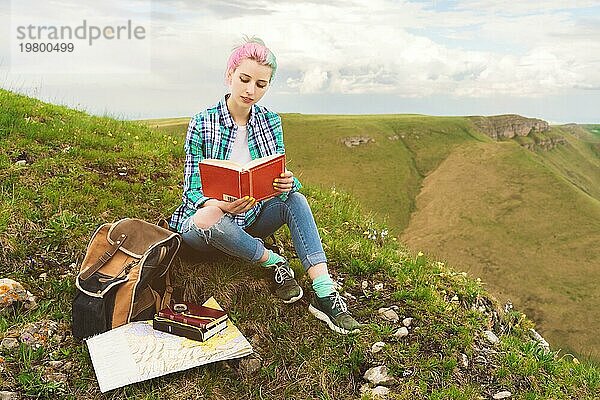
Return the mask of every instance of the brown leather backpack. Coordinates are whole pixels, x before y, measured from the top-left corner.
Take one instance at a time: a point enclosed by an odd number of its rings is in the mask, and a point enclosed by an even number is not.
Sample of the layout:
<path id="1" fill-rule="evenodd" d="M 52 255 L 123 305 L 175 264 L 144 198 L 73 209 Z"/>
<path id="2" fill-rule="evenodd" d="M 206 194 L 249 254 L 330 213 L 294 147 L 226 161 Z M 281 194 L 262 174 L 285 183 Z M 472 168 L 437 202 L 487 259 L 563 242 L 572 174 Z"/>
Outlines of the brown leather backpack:
<path id="1" fill-rule="evenodd" d="M 172 292 L 169 276 L 169 268 L 181 244 L 181 237 L 176 233 L 142 220 L 125 218 L 115 223 L 107 223 L 100 226 L 93 235 L 88 245 L 85 257 L 76 278 L 77 293 L 73 301 L 72 320 L 72 332 L 74 337 L 83 338 L 98 334 L 132 321 L 153 319 L 153 315 L 169 303 Z"/>

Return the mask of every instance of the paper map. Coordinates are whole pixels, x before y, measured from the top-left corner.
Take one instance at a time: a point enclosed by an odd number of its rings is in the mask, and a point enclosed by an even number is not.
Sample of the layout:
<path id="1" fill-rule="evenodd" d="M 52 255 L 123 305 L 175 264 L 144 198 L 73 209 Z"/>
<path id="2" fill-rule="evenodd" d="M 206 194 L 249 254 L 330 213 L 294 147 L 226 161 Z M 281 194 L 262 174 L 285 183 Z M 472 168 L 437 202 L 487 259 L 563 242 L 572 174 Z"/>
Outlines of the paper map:
<path id="1" fill-rule="evenodd" d="M 236 327 L 228 320 L 226 329 L 204 342 L 200 342 L 154 330 L 151 321 L 133 322 L 87 339 L 86 341 L 101 392 L 104 392 L 130 384 L 214 362 L 246 356 L 253 352 L 251 345 Z M 212 297 L 202 305 L 218 309 L 222 309 Z"/>

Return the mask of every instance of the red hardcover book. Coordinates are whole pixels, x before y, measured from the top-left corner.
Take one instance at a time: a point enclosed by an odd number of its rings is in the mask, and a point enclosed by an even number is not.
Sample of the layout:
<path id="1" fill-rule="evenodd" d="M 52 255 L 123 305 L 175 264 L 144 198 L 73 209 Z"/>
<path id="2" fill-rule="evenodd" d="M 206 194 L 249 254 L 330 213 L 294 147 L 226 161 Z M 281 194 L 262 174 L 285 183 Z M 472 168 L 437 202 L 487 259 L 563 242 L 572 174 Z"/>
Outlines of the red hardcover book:
<path id="1" fill-rule="evenodd" d="M 226 312 L 212 308 L 188 302 L 181 302 L 179 303 L 171 303 L 167 308 L 163 309 L 158 312 L 158 317 L 175 321 L 179 323 L 193 326 L 204 330 L 208 330 L 217 325 L 227 320 L 228 316 Z"/>
<path id="2" fill-rule="evenodd" d="M 279 154 L 255 159 L 243 166 L 228 160 L 208 159 L 202 160 L 199 165 L 203 195 L 209 197 L 227 201 L 232 201 L 247 196 L 253 197 L 258 201 L 272 197 L 280 193 L 273 188 L 273 180 L 285 172 L 285 154 Z"/>

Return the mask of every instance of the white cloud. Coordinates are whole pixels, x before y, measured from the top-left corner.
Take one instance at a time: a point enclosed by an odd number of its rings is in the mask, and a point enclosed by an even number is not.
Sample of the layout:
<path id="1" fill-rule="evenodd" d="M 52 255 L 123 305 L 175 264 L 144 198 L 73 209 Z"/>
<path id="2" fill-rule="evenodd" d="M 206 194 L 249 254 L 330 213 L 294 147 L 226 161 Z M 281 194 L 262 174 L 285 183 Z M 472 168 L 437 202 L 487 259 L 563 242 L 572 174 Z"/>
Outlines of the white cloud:
<path id="1" fill-rule="evenodd" d="M 328 79 L 328 74 L 326 71 L 322 71 L 320 67 L 316 66 L 309 70 L 304 72 L 302 78 L 298 79 L 290 78 L 287 79 L 287 83 L 289 87 L 293 88 L 297 88 L 302 93 L 313 93 L 319 91 L 326 83 Z"/>
<path id="2" fill-rule="evenodd" d="M 538 14 L 562 10 L 587 8 L 599 6 L 597 0 L 554 0 L 532 1 L 521 1 L 517 2 L 510 0 L 462 0 L 456 2 L 455 9 L 460 10 L 476 11 L 482 13 L 490 14 L 513 15 L 520 15 L 533 13 Z"/>
<path id="3" fill-rule="evenodd" d="M 598 61 L 600 53 L 600 24 L 591 24 L 564 11 L 566 2 L 552 1 L 548 10 L 522 6 L 512 10 L 526 14 L 522 16 L 491 16 L 493 2 L 469 2 L 457 11 L 441 12 L 405 2 L 400 3 L 380 0 L 376 2 L 356 2 L 347 8 L 338 9 L 324 5 L 306 8 L 284 3 L 279 5 L 270 23 L 264 22 L 266 36 L 275 39 L 268 42 L 284 50 L 278 53 L 284 67 L 300 77 L 287 80 L 291 88 L 303 92 L 366 93 L 394 93 L 409 97 L 419 97 L 438 93 L 477 97 L 494 95 L 541 96 L 559 93 L 562 89 L 600 84 Z M 442 38 L 434 40 L 427 37 L 427 29 L 440 27 L 453 27 L 454 40 L 460 37 L 469 42 L 478 42 L 481 50 L 472 50 Z M 316 70 L 329 79 L 313 81 Z M 421 21 L 423 30 L 414 32 L 415 21 Z M 591 15 L 587 18 L 598 21 L 598 15 Z M 321 23 L 323 16 L 330 16 L 325 24 Z M 295 17 L 291 23 L 286 15 Z M 592 2 L 580 2 L 591 6 Z"/>
<path id="4" fill-rule="evenodd" d="M 466 0 L 454 2 L 412 2 L 404 0 L 358 0 L 335 3 L 287 0 L 276 2 L 263 0 L 214 2 L 195 0 L 153 1 L 152 28 L 152 74 L 146 77 L 96 75 L 70 76 L 49 75 L 42 78 L 47 86 L 68 88 L 74 93 L 91 85 L 119 87 L 142 93 L 168 87 L 171 99 L 177 99 L 176 92 L 180 93 L 181 104 L 200 97 L 208 103 L 213 100 L 214 94 L 224 90 L 222 80 L 226 60 L 233 45 L 245 34 L 261 36 L 278 56 L 279 70 L 276 76 L 278 93 L 304 95 L 313 94 L 396 95 L 409 98 L 425 98 L 429 96 L 447 96 L 455 98 L 477 98 L 498 96 L 535 97 L 558 95 L 574 88 L 596 90 L 600 85 L 600 9 L 596 1 L 579 1 L 509 2 L 505 0 Z M 71 0 L 61 0 L 69 16 L 81 17 Z M 20 82 L 21 76 L 8 76 L 6 80 Z M 0 59 L 5 59 L 7 49 L 2 45 Z M 121 2 L 130 10 L 134 0 Z M 104 8 L 100 15 L 111 15 L 110 10 Z M 143 101 L 161 101 L 157 97 Z"/>

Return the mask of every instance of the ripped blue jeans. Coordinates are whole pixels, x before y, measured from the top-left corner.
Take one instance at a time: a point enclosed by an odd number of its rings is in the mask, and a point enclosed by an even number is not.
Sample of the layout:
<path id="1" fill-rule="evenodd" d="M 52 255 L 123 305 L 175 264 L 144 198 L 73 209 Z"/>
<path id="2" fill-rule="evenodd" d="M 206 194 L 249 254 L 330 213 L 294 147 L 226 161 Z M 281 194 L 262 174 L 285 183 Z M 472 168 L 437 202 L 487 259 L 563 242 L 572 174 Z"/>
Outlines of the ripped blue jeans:
<path id="1" fill-rule="evenodd" d="M 285 224 L 289 227 L 293 243 L 297 254 L 305 270 L 317 264 L 326 262 L 326 258 L 316 224 L 309 205 L 304 195 L 298 192 L 291 192 L 285 201 L 275 197 L 266 201 L 256 219 L 250 226 L 243 228 L 236 224 L 230 216 L 226 214 L 217 223 L 206 229 L 198 228 L 191 217 L 183 223 L 182 234 L 183 240 L 192 247 L 201 252 L 208 252 L 216 249 L 233 256 L 252 262 L 258 262 L 264 253 L 265 247 L 262 239 L 268 237 Z"/>

